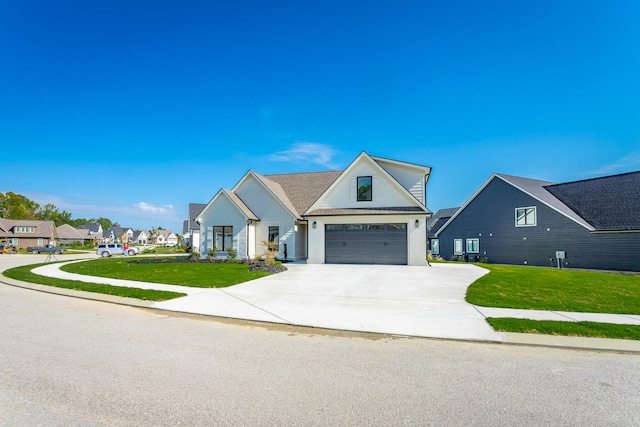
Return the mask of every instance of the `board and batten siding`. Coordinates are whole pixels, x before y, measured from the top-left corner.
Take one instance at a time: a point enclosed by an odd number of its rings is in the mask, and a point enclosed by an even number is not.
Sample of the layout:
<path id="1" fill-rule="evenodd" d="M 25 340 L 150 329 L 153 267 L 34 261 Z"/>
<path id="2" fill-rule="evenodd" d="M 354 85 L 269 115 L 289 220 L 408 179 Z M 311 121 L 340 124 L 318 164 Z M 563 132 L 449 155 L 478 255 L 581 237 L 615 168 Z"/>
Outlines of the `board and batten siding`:
<path id="1" fill-rule="evenodd" d="M 418 172 L 414 169 L 395 164 L 384 162 L 380 162 L 379 164 L 417 199 L 423 204 L 426 205 L 425 194 L 426 190 L 425 185 L 425 174 L 422 172 Z"/>
<path id="2" fill-rule="evenodd" d="M 454 239 L 462 239 L 464 254 L 487 257 L 490 263 L 557 267 L 556 251 L 566 251 L 566 257 L 562 266 L 569 268 L 594 269 L 629 271 L 640 271 L 640 232 L 593 233 L 577 223 L 523 192 L 495 177 L 458 215 L 438 236 L 441 256 L 449 260 L 453 254 Z M 536 226 L 515 227 L 515 208 L 536 207 Z M 470 238 L 479 238 L 479 252 L 466 254 L 466 241 Z"/>
<path id="3" fill-rule="evenodd" d="M 233 247 L 237 252 L 240 259 L 247 255 L 246 238 L 246 219 L 234 204 L 226 196 L 222 195 L 215 200 L 213 205 L 202 218 L 201 232 L 203 227 L 206 227 L 205 234 L 201 238 L 200 251 L 201 257 L 206 257 L 208 253 L 209 249 L 215 249 L 215 238 L 213 230 L 214 226 L 233 226 Z"/>
<path id="4" fill-rule="evenodd" d="M 411 200 L 410 196 L 398 190 L 397 186 L 382 173 L 377 166 L 375 166 L 368 160 L 363 158 L 349 170 L 348 176 L 341 176 L 340 180 L 337 184 L 327 195 L 323 197 L 322 203 L 315 207 L 319 209 L 344 208 L 360 208 L 412 206 L 416 205 L 415 200 Z M 358 202 L 356 197 L 357 187 L 357 177 L 362 176 L 372 176 L 372 201 L 362 201 Z"/>
<path id="5" fill-rule="evenodd" d="M 284 244 L 287 244 L 287 250 L 289 257 L 296 253 L 296 240 L 294 236 L 295 220 L 291 212 L 281 205 L 266 188 L 252 176 L 250 174 L 235 191 L 236 194 L 246 205 L 260 220 L 255 225 L 254 243 L 255 247 L 248 252 L 254 252 L 254 255 L 261 255 L 267 253 L 267 248 L 264 242 L 268 241 L 268 231 L 270 226 L 278 226 L 280 239 L 279 244 L 279 258 L 284 258 Z"/>

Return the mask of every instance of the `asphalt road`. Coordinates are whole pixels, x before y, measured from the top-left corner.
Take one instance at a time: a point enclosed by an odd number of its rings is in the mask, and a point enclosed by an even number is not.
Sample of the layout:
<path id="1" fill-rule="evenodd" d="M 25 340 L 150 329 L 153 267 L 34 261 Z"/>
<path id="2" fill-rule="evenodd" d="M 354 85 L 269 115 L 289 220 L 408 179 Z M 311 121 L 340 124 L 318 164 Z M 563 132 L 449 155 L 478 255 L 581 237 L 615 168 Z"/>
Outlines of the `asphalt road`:
<path id="1" fill-rule="evenodd" d="M 293 425 L 490 425 L 494 426 L 559 425 L 640 425 L 640 357 L 635 355 L 410 338 L 400 338 L 306 329 L 179 315 L 47 294 L 0 284 L 0 425 L 90 426 Z"/>

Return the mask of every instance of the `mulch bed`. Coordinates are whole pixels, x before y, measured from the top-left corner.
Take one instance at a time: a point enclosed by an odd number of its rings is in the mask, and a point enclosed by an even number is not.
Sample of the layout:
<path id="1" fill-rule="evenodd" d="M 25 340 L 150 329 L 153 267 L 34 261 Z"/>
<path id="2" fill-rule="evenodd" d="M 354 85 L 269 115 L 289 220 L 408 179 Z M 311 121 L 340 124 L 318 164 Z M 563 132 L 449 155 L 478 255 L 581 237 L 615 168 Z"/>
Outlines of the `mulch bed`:
<path id="1" fill-rule="evenodd" d="M 246 259 L 238 260 L 218 259 L 214 258 L 208 259 L 202 259 L 190 257 L 163 257 L 161 258 L 143 258 L 130 261 L 131 263 L 144 264 L 182 263 L 217 263 L 240 264 L 247 264 L 250 272 L 256 272 L 254 271 L 277 273 L 287 271 L 286 267 L 280 263 L 274 264 L 268 264 L 263 260 L 250 260 Z"/>

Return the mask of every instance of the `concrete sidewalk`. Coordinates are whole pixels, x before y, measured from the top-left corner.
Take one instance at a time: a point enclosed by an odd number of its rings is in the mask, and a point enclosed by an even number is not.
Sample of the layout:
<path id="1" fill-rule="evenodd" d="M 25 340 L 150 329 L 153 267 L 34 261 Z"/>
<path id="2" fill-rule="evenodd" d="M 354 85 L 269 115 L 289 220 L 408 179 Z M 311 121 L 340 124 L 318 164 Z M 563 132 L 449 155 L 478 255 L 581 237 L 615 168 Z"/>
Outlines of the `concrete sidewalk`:
<path id="1" fill-rule="evenodd" d="M 163 302 L 145 302 L 137 305 L 171 311 L 321 328 L 423 337 L 595 349 L 640 352 L 640 341 L 503 333 L 496 332 L 485 322 L 485 317 L 508 317 L 572 321 L 585 320 L 598 322 L 640 325 L 640 316 L 554 312 L 489 308 L 474 306 L 464 301 L 468 285 L 489 271 L 476 266 L 467 264 L 435 264 L 431 267 L 383 266 L 369 265 L 322 265 L 288 264 L 288 271 L 226 288 L 218 289 L 197 288 L 85 276 L 63 272 L 59 268 L 62 264 L 56 263 L 33 269 L 34 273 L 58 278 L 149 289 L 166 290 L 187 293 L 186 297 Z M 93 293 L 91 299 L 102 299 Z"/>

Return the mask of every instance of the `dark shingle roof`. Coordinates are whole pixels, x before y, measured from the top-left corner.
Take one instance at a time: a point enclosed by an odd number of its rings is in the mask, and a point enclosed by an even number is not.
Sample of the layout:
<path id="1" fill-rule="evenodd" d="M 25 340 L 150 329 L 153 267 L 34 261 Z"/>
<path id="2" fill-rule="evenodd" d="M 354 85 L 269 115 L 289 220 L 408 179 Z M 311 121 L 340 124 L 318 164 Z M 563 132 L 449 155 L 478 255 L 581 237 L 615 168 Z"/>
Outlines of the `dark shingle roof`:
<path id="1" fill-rule="evenodd" d="M 432 217 L 428 219 L 427 224 L 428 229 L 433 229 L 435 225 L 442 218 L 446 218 L 446 221 L 458 211 L 459 207 L 455 207 L 453 208 L 446 208 L 440 209 L 434 213 Z M 442 226 L 443 222 L 440 226 Z"/>
<path id="2" fill-rule="evenodd" d="M 578 214 L 598 231 L 640 230 L 640 171 L 566 183 L 544 186 L 546 190 L 560 200 Z"/>
<path id="3" fill-rule="evenodd" d="M 208 204 L 203 204 L 189 203 L 189 210 L 188 214 L 189 216 L 188 221 L 189 221 L 188 225 L 189 229 L 195 230 L 200 230 L 200 225 L 196 221 L 198 216 L 207 205 Z"/>

